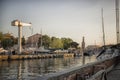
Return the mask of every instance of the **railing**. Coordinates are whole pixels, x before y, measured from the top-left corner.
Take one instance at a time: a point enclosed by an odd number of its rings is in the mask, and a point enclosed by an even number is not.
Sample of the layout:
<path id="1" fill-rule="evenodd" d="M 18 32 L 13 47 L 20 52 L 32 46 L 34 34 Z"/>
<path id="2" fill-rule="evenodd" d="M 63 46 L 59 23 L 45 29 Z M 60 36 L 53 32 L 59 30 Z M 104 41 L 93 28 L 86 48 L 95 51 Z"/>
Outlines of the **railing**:
<path id="1" fill-rule="evenodd" d="M 113 62 L 112 66 L 108 67 L 107 69 L 98 71 L 96 74 L 92 76 L 88 79 L 86 80 L 107 80 L 106 74 L 107 75 L 109 71 L 111 71 L 114 67 L 115 66 L 120 62 L 120 56 L 116 56 L 118 57 L 114 57 L 114 58 L 110 60 L 113 60 L 112 64 Z"/>
<path id="2" fill-rule="evenodd" d="M 65 72 L 60 72 L 53 74 L 51 74 L 46 77 L 47 76 L 43 77 L 39 77 L 38 80 L 42 80 L 40 79 L 45 80 L 103 80 L 100 78 L 105 78 L 105 73 L 106 75 L 108 71 L 109 72 L 120 60 L 120 56 L 116 56 L 118 57 L 114 57 L 112 58 L 99 61 L 93 63 L 89 63 L 85 65 L 79 67 L 73 68 L 69 70 L 63 71 Z"/>

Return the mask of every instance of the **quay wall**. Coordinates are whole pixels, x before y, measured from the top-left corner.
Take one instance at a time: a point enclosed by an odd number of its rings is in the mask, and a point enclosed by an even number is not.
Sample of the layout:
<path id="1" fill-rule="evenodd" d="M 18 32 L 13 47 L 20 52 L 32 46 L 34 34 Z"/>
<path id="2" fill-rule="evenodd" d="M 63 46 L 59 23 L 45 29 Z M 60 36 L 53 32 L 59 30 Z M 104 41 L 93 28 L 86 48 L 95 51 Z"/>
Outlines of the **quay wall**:
<path id="1" fill-rule="evenodd" d="M 0 61 L 11 60 L 21 60 L 32 59 L 36 59 L 49 58 L 57 58 L 70 57 L 74 57 L 74 54 L 72 53 L 68 54 L 70 53 L 65 53 L 63 54 L 41 54 L 27 55 L 0 55 Z"/>
<path id="2" fill-rule="evenodd" d="M 115 57 L 108 59 L 103 60 L 91 63 L 89 63 L 85 65 L 79 67 L 73 68 L 69 70 L 65 70 L 64 72 L 60 72 L 53 74 L 51 74 L 45 77 L 40 77 L 36 79 L 39 80 L 102 80 L 100 79 L 104 76 L 101 75 L 105 72 L 106 74 L 107 72 L 108 71 L 113 68 L 115 64 L 116 65 L 120 60 L 120 56 L 116 56 L 118 57 Z M 98 76 L 93 76 L 96 74 Z M 90 78 L 92 79 L 89 79 Z"/>

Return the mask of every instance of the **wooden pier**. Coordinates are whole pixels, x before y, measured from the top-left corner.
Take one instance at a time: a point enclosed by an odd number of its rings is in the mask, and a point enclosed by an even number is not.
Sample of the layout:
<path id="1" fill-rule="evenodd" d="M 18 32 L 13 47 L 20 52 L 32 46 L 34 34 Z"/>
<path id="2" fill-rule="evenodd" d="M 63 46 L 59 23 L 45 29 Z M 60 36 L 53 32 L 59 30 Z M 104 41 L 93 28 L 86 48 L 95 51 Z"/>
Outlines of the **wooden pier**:
<path id="1" fill-rule="evenodd" d="M 27 55 L 0 55 L 0 61 L 11 60 L 21 60 L 32 59 L 36 59 L 49 58 L 57 58 L 70 57 L 74 57 L 74 54 L 72 53 L 68 54 L 70 53 L 66 53 L 64 54 L 41 54 Z"/>

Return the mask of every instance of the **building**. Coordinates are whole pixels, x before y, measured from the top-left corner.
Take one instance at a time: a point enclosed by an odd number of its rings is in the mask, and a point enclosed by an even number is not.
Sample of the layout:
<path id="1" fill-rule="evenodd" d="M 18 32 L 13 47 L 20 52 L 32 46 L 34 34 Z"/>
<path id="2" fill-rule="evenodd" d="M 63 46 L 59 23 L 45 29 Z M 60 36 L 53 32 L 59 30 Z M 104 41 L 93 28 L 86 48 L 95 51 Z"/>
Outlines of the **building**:
<path id="1" fill-rule="evenodd" d="M 88 45 L 86 48 L 86 50 L 94 50 L 100 47 L 97 45 Z"/>
<path id="2" fill-rule="evenodd" d="M 41 38 L 41 34 L 37 34 L 39 33 L 33 35 L 29 37 L 28 36 L 27 42 L 27 46 L 32 47 L 38 47 L 38 44 L 37 46 L 40 36 Z"/>
<path id="3" fill-rule="evenodd" d="M 14 38 L 14 35 L 13 37 L 12 33 L 8 33 L 10 32 L 3 34 L 5 40 L 7 37 L 7 39 L 10 38 Z"/>

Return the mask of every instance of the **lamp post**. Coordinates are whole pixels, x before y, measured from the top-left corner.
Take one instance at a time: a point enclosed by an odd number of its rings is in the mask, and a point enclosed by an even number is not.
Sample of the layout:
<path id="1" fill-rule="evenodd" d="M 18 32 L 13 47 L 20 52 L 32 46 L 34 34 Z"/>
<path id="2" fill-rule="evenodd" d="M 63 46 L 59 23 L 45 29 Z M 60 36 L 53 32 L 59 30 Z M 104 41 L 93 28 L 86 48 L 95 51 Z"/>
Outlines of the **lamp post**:
<path id="1" fill-rule="evenodd" d="M 22 33 L 22 27 L 25 26 L 31 26 L 31 23 L 25 23 L 18 20 L 13 20 L 11 23 L 12 26 L 17 26 L 18 28 L 18 54 L 21 54 L 22 50 L 22 43 L 21 45 L 22 39 L 21 41 Z"/>

